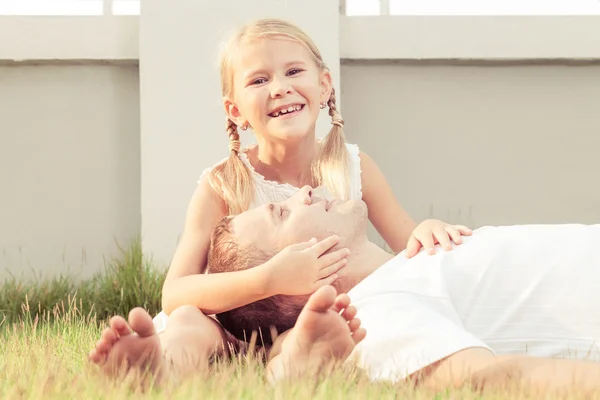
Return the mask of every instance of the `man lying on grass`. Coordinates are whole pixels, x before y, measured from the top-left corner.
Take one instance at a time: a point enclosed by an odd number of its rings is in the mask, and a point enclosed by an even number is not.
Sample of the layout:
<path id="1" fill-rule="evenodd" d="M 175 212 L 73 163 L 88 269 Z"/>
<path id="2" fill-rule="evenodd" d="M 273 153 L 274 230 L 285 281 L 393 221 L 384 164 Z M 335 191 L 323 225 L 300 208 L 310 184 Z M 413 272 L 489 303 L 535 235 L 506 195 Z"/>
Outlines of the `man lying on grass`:
<path id="1" fill-rule="evenodd" d="M 439 251 L 433 256 L 422 253 L 408 260 L 403 254 L 392 256 L 366 238 L 367 212 L 364 202 L 356 201 L 332 203 L 315 199 L 308 205 L 303 200 L 307 193 L 300 193 L 287 201 L 254 209 L 223 221 L 215 231 L 210 255 L 209 274 L 254 267 L 288 246 L 314 238 L 319 239 L 335 234 L 341 236 L 339 245 L 351 249 L 347 265 L 336 274 L 340 277 L 333 285 L 339 293 L 348 293 L 366 332 L 366 338 L 356 345 L 352 359 L 374 379 L 397 381 L 407 379 L 419 384 L 441 388 L 469 383 L 479 385 L 522 383 L 541 391 L 556 388 L 566 389 L 572 384 L 581 389 L 600 388 L 600 363 L 580 360 L 598 355 L 600 332 L 600 225 L 533 225 L 483 228 L 464 238 L 464 243 L 449 252 Z M 217 315 L 223 327 L 239 338 L 248 337 L 252 329 L 267 332 L 273 325 L 279 333 L 292 327 L 306 299 L 302 297 L 275 296 Z"/>
<path id="2" fill-rule="evenodd" d="M 305 241 L 313 237 L 320 239 L 335 233 L 340 236 L 339 246 L 350 248 L 351 254 L 333 287 L 323 287 L 310 297 L 273 295 L 261 301 L 217 315 L 223 326 L 239 338 L 249 337 L 252 330 L 260 329 L 267 343 L 271 326 L 281 333 L 294 326 L 290 333 L 277 338 L 268 368 L 272 377 L 281 377 L 286 372 L 310 371 L 330 360 L 345 360 L 353 351 L 359 365 L 374 379 L 404 380 L 437 387 L 454 386 L 469 382 L 476 384 L 503 384 L 509 379 L 532 384 L 535 388 L 566 387 L 573 382 L 584 389 L 600 385 L 600 363 L 558 360 L 550 357 L 583 358 L 594 353 L 594 345 L 600 337 L 600 290 L 600 252 L 595 249 L 600 242 L 600 226 L 564 225 L 502 227 L 479 229 L 452 252 L 440 252 L 432 256 L 423 253 L 411 259 L 386 253 L 366 238 L 367 210 L 363 202 L 304 202 L 304 191 L 282 203 L 251 210 L 223 221 L 215 231 L 209 256 L 209 272 L 217 273 L 230 269 L 252 268 L 287 247 L 292 251 L 320 252 Z M 125 360 L 129 366 L 147 366 L 162 376 L 168 364 L 181 375 L 200 363 L 207 351 L 198 345 L 201 334 L 184 312 L 171 314 L 167 330 L 170 340 L 160 343 L 149 315 L 142 308 L 130 312 L 129 325 L 121 316 L 113 319 L 89 357 L 111 371 L 114 365 Z"/>

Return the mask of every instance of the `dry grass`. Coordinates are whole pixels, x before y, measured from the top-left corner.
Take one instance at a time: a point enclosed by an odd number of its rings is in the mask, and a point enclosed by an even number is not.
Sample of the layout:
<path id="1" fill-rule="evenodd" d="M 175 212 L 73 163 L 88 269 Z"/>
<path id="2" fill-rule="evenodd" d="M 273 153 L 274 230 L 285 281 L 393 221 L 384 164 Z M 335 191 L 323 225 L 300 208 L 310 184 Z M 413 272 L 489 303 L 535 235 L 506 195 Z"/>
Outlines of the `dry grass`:
<path id="1" fill-rule="evenodd" d="M 142 393 L 139 385 L 123 382 L 110 381 L 87 361 L 87 355 L 98 339 L 107 319 L 114 314 L 126 315 L 133 306 L 143 305 L 151 314 L 157 313 L 160 302 L 160 288 L 164 274 L 154 269 L 143 257 L 139 243 L 135 243 L 124 251 L 120 259 L 112 260 L 104 274 L 99 275 L 88 281 L 75 284 L 63 276 L 52 281 L 27 283 L 15 280 L 5 282 L 0 292 L 0 397 L 8 399 L 108 399 L 115 400 L 127 398 L 186 399 L 390 399 L 485 399 L 530 398 L 518 388 L 498 390 L 483 395 L 464 389 L 434 393 L 426 390 L 415 390 L 404 384 L 371 383 L 362 375 L 354 371 L 337 370 L 318 381 L 304 381 L 273 388 L 266 384 L 264 377 L 264 367 L 250 357 L 218 362 L 208 371 L 184 382 L 170 384 L 160 390 L 153 388 Z"/>
<path id="2" fill-rule="evenodd" d="M 73 298 L 68 304 L 55 307 L 54 312 L 47 312 L 38 318 L 34 317 L 11 323 L 3 323 L 0 327 L 0 340 L 3 344 L 0 353 L 0 370 L 3 376 L 0 382 L 0 395 L 4 398 L 16 399 L 23 398 L 33 399 L 70 398 L 108 398 L 115 399 L 139 397 L 141 393 L 131 382 L 112 382 L 103 377 L 95 367 L 87 362 L 87 354 L 99 337 L 102 327 L 93 317 L 81 313 L 77 306 L 77 301 Z M 340 371 L 317 383 L 299 382 L 285 387 L 273 388 L 266 384 L 263 376 L 264 368 L 251 358 L 242 358 L 234 360 L 218 362 L 207 374 L 200 374 L 197 378 L 175 385 L 169 385 L 161 390 L 153 389 L 145 393 L 145 398 L 186 399 L 200 398 L 217 399 L 313 398 L 386 398 L 407 397 L 407 389 L 399 390 L 388 385 L 370 385 L 364 378 L 356 376 L 351 377 Z M 426 399 L 431 397 L 411 393 L 409 397 Z M 25 310 L 24 315 L 34 315 Z"/>
<path id="3" fill-rule="evenodd" d="M 480 395 L 467 389 L 451 390 L 435 393 L 425 390 L 415 390 L 404 384 L 371 383 L 362 375 L 354 371 L 337 370 L 318 381 L 304 381 L 273 388 L 266 383 L 264 377 L 264 367 L 251 358 L 242 358 L 218 362 L 207 372 L 187 381 L 170 384 L 160 390 L 155 388 L 142 392 L 140 385 L 130 382 L 113 382 L 104 377 L 95 366 L 88 363 L 87 354 L 97 340 L 103 327 L 94 317 L 81 312 L 75 298 L 68 302 L 57 305 L 52 312 L 46 312 L 37 317 L 25 305 L 22 319 L 18 322 L 0 324 L 0 370 L 2 374 L 0 381 L 0 397 L 10 399 L 63 399 L 67 398 L 88 399 L 154 398 L 159 399 L 264 399 L 268 398 L 289 399 L 485 399 L 531 398 L 517 389 L 497 391 Z"/>

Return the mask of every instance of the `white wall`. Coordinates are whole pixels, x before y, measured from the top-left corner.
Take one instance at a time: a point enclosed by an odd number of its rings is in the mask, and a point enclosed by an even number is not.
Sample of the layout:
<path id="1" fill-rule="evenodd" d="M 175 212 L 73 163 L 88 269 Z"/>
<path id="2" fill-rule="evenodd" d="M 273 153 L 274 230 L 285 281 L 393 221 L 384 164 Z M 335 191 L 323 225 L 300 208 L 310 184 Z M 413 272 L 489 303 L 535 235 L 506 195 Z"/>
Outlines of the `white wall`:
<path id="1" fill-rule="evenodd" d="M 337 17 L 337 5 L 316 0 L 294 4 L 279 0 L 235 1 L 237 13 L 230 12 L 231 2 L 182 2 L 180 7 L 170 7 L 157 0 L 145 0 L 141 16 L 65 17 L 0 17 L 0 37 L 18 37 L 24 41 L 0 40 L 0 246 L 0 272 L 22 273 L 32 269 L 49 273 L 70 269 L 85 275 L 102 267 L 104 257 L 116 253 L 115 239 L 123 244 L 143 230 L 144 247 L 164 266 L 169 261 L 182 228 L 185 208 L 201 170 L 228 155 L 218 81 L 216 45 L 228 27 L 258 16 L 273 15 L 288 17 L 305 27 L 321 47 L 341 87 L 341 108 L 349 140 L 358 143 L 379 162 L 400 201 L 417 220 L 432 216 L 472 225 L 543 222 L 600 222 L 600 189 L 594 184 L 600 165 L 595 157 L 600 129 L 596 108 L 600 101 L 600 25 L 598 17 L 545 18 L 505 17 L 466 18 L 462 17 Z M 449 171 L 451 162 L 464 166 L 456 178 Z M 330 122 L 323 118 L 320 132 L 326 132 Z M 464 167 L 470 160 L 476 167 Z"/>
<path id="2" fill-rule="evenodd" d="M 600 63 L 576 65 L 502 65 L 486 63 L 454 64 L 440 63 L 350 62 L 342 65 L 344 112 L 348 139 L 357 143 L 379 163 L 399 200 L 416 220 L 433 217 L 477 227 L 484 225 L 505 225 L 529 223 L 600 223 L 600 188 L 598 184 L 600 137 Z M 379 236 L 371 230 L 372 239 Z"/>
<path id="3" fill-rule="evenodd" d="M 102 268 L 103 257 L 116 253 L 117 243 L 126 246 L 134 235 L 139 234 L 140 216 L 140 164 L 138 72 L 136 66 L 94 65 L 0 65 L 0 179 L 1 187 L 0 228 L 0 276 L 11 274 L 30 276 L 33 270 L 49 274 L 66 271 L 84 277 Z"/>

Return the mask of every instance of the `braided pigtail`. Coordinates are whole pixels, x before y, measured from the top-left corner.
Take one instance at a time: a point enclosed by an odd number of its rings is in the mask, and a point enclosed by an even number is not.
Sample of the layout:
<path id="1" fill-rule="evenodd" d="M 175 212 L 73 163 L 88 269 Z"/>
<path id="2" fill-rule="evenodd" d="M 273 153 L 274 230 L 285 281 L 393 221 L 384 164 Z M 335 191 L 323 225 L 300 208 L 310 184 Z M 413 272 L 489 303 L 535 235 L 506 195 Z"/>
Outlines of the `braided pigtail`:
<path id="1" fill-rule="evenodd" d="M 229 149 L 230 153 L 229 157 L 225 162 L 218 165 L 211 171 L 210 178 L 211 184 L 223 198 L 227 205 L 229 214 L 233 215 L 238 214 L 248 209 L 252 200 L 253 194 L 253 182 L 251 176 L 251 172 L 248 167 L 239 157 L 239 153 L 241 146 L 237 125 L 231 119 L 227 118 L 226 123 L 226 129 L 229 139 Z"/>
<path id="2" fill-rule="evenodd" d="M 331 124 L 333 125 L 328 135 L 324 138 L 318 163 L 318 172 L 320 184 L 322 184 L 329 189 L 334 196 L 343 200 L 349 199 L 350 187 L 350 180 L 348 168 L 348 155 L 343 128 L 344 122 L 340 114 L 337 109 L 335 91 L 332 87 L 332 92 L 327 104 L 329 108 L 329 114 L 332 119 Z"/>

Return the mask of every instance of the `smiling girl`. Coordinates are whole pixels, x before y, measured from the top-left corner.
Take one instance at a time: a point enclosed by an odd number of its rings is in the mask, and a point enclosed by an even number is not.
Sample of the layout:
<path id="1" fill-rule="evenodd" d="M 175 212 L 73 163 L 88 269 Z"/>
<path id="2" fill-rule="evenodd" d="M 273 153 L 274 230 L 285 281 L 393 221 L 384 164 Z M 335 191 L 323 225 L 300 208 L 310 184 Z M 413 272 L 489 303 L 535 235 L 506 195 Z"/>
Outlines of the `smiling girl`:
<path id="1" fill-rule="evenodd" d="M 206 364 L 217 348 L 226 348 L 225 344 L 239 344 L 209 315 L 224 312 L 278 294 L 298 294 L 298 287 L 305 287 L 307 295 L 337 279 L 336 272 L 345 265 L 348 249 L 336 248 L 339 238 L 330 237 L 316 243 L 307 242 L 287 250 L 258 267 L 242 271 L 213 274 L 205 274 L 211 234 L 221 219 L 230 214 L 238 214 L 250 208 L 287 199 L 308 184 L 316 195 L 326 199 L 362 199 L 368 207 L 369 219 L 395 253 L 405 250 L 410 258 L 422 247 L 432 253 L 436 242 L 449 251 L 452 243 L 461 244 L 461 234 L 468 235 L 472 232 L 465 227 L 449 225 L 438 220 L 427 220 L 417 226 L 397 201 L 383 174 L 373 160 L 355 145 L 346 143 L 343 131 L 344 122 L 338 110 L 331 75 L 319 50 L 310 38 L 297 26 L 278 19 L 262 19 L 243 26 L 230 40 L 221 55 L 221 82 L 227 134 L 229 138 L 229 157 L 211 169 L 204 171 L 189 204 L 182 236 L 171 263 L 163 289 L 163 311 L 154 320 L 164 351 L 169 352 L 174 363 L 184 347 Z M 327 112 L 331 118 L 331 130 L 321 142 L 316 136 L 316 125 L 320 112 Z M 258 145 L 241 150 L 239 133 L 252 129 Z M 139 308 L 130 314 L 130 327 L 137 331 L 135 324 L 148 324 L 149 315 Z M 102 356 L 110 352 L 114 344 L 97 347 Z M 120 320 L 116 325 L 125 326 L 126 322 Z M 311 257 L 307 259 L 306 250 L 310 250 Z"/>

